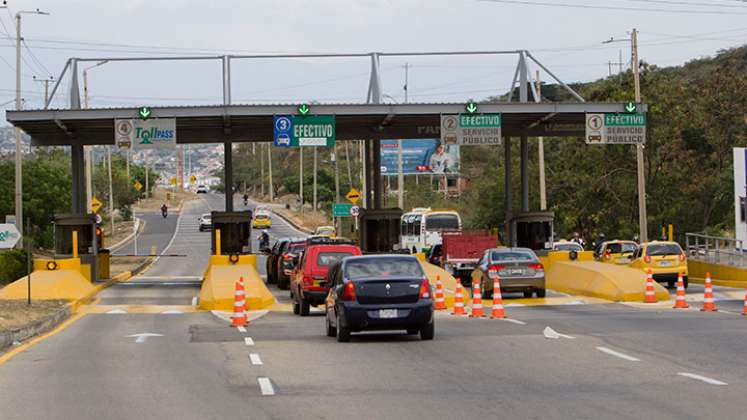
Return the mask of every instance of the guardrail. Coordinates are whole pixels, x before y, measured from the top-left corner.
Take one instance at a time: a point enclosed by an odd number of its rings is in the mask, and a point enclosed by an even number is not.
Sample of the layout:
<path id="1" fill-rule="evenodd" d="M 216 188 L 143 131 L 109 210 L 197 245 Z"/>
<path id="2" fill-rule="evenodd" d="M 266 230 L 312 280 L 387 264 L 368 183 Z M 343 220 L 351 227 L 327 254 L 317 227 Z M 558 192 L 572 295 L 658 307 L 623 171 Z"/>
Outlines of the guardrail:
<path id="1" fill-rule="evenodd" d="M 743 241 L 733 238 L 722 237 L 696 233 L 686 233 L 686 250 L 688 257 L 706 262 L 723 263 L 731 265 L 745 265 L 745 254 L 743 246 Z"/>

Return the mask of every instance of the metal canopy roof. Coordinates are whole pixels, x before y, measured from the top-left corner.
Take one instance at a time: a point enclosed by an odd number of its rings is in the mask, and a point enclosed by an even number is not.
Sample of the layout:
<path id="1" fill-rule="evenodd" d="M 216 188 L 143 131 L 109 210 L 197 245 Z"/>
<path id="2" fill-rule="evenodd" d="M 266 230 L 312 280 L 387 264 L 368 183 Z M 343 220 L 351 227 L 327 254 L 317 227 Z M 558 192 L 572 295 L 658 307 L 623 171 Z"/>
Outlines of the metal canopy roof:
<path id="1" fill-rule="evenodd" d="M 440 115 L 464 113 L 464 103 L 410 103 L 406 104 L 339 104 L 311 105 L 311 114 L 324 115 L 336 115 L 336 140 L 423 138 L 440 137 Z M 176 118 L 177 143 L 267 142 L 273 139 L 273 115 L 296 115 L 296 105 L 284 104 L 280 105 L 238 105 L 153 107 L 153 118 Z M 109 108 L 104 109 L 82 109 L 6 111 L 7 120 L 30 135 L 34 146 L 69 145 L 114 145 L 114 119 L 137 118 L 137 108 Z M 524 135 L 533 136 L 584 136 L 585 113 L 624 113 L 624 103 L 575 103 L 504 103 L 479 105 L 479 113 L 502 113 L 502 134 L 507 137 Z M 638 108 L 644 113 L 648 108 L 644 105 Z"/>

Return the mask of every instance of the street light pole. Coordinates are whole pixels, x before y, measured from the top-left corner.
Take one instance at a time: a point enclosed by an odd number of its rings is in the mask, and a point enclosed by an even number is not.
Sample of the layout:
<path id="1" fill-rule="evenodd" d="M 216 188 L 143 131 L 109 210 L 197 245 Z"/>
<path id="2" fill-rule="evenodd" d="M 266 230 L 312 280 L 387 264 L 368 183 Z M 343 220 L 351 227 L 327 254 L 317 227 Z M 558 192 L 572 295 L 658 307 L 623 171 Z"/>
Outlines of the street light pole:
<path id="1" fill-rule="evenodd" d="M 85 154 L 86 188 L 86 200 L 87 204 L 86 211 L 90 211 L 93 196 L 92 175 L 92 162 L 93 158 L 92 154 L 92 146 L 84 146 Z M 108 61 L 103 60 L 82 70 L 84 97 L 84 106 L 87 110 L 89 106 L 88 71 L 104 64 Z M 129 156 L 129 150 L 128 152 L 128 158 Z"/>
<path id="2" fill-rule="evenodd" d="M 16 226 L 19 231 L 23 233 L 23 209 L 22 170 L 21 135 L 20 129 L 16 127 L 15 130 L 15 207 Z M 34 11 L 20 11 L 15 14 L 16 22 L 16 110 L 21 110 L 22 106 L 21 89 L 21 44 L 23 39 L 21 35 L 21 14 L 30 14 L 49 15 L 49 13 L 37 9 Z M 4 4 L 2 8 L 8 8 Z"/>

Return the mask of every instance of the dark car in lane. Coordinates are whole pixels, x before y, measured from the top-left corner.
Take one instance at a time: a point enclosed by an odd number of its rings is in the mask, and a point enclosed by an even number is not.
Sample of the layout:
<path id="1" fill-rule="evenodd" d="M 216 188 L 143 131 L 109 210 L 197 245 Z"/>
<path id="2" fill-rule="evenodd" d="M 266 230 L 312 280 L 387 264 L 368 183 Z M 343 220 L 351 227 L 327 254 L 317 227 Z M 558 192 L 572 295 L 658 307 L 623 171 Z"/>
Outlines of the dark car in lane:
<path id="1" fill-rule="evenodd" d="M 278 289 L 287 290 L 290 288 L 291 277 L 300 260 L 307 246 L 307 241 L 302 239 L 303 240 L 293 240 L 287 244 L 284 252 L 280 256 L 278 260 L 277 279 Z"/>
<path id="2" fill-rule="evenodd" d="M 544 266 L 532 249 L 524 248 L 493 248 L 485 251 L 472 275 L 473 282 L 480 280 L 484 298 L 491 298 L 493 294 L 493 283 L 495 275 L 499 276 L 501 292 L 523 292 L 526 298 L 532 297 L 534 293 L 540 298 L 545 298 L 546 292 Z"/>
<path id="3" fill-rule="evenodd" d="M 327 282 L 330 289 L 325 304 L 325 312 L 326 334 L 331 337 L 336 337 L 339 342 L 350 341 L 351 333 L 372 330 L 405 330 L 409 334 L 419 334 L 423 340 L 433 340 L 435 332 L 432 290 L 420 263 L 416 257 L 408 255 L 368 255 L 347 257 L 330 269 L 327 278 Z"/>
<path id="4" fill-rule="evenodd" d="M 284 248 L 291 239 L 289 238 L 279 238 L 269 250 L 261 250 L 266 256 L 266 263 L 267 283 L 272 284 L 277 282 L 278 259 L 282 253 Z"/>

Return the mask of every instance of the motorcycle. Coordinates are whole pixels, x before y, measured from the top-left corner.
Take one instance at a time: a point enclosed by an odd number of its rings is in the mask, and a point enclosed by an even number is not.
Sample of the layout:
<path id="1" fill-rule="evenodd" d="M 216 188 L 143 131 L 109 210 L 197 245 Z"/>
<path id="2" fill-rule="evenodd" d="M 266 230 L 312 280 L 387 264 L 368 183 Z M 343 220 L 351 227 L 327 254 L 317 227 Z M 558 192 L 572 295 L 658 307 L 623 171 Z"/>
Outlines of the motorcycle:
<path id="1" fill-rule="evenodd" d="M 165 218 L 167 218 L 168 214 L 168 210 L 165 206 L 161 208 L 162 217 Z"/>

